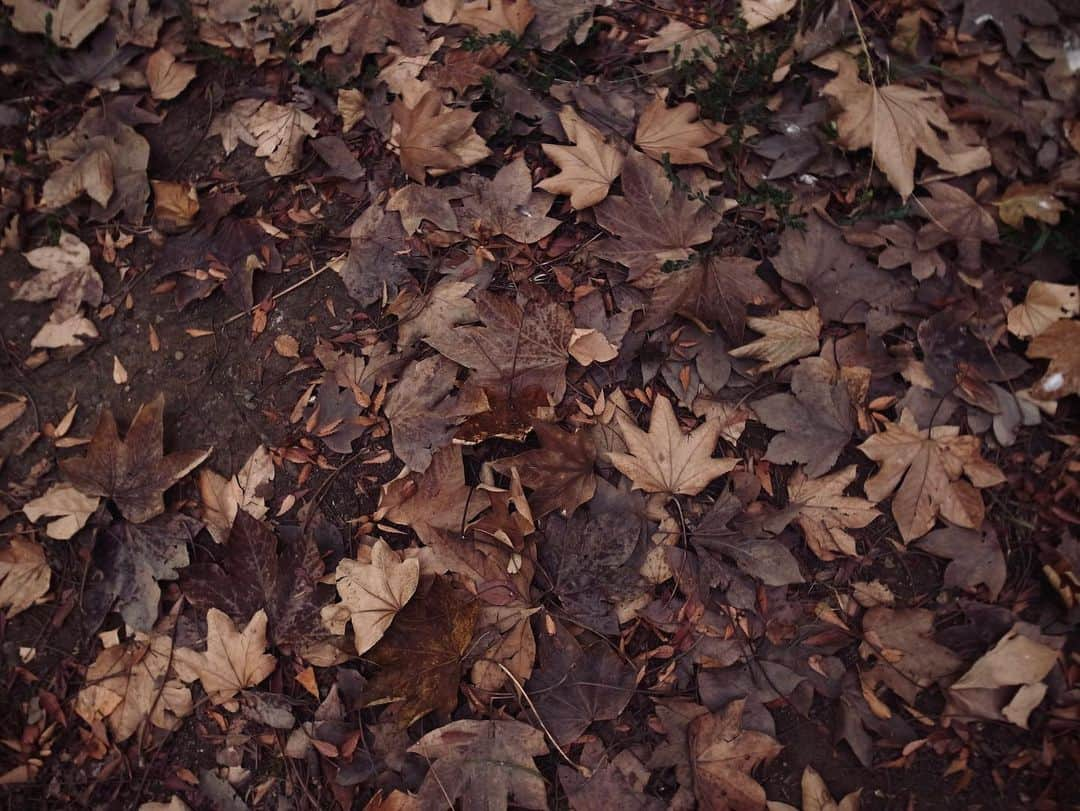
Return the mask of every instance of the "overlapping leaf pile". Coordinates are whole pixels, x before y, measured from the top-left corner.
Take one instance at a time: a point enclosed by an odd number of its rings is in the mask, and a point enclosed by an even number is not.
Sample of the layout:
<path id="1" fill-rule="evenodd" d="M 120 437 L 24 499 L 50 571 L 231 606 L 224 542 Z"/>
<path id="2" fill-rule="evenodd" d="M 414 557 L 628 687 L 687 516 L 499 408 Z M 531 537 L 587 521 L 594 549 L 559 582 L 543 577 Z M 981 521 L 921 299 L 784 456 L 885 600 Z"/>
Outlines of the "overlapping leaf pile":
<path id="1" fill-rule="evenodd" d="M 30 782 L 70 769 L 48 789 L 55 802 L 87 801 L 119 768 L 139 770 L 172 736 L 195 735 L 212 755 L 150 780 L 157 807 L 575 808 L 732 809 L 859 807 L 857 786 L 933 752 L 934 781 L 920 796 L 940 801 L 940 777 L 959 774 L 956 792 L 1036 763 L 1043 807 L 1055 807 L 1080 716 L 1073 633 L 1080 580 L 1074 416 L 1080 385 L 1080 293 L 1074 204 L 1080 192 L 1080 18 L 1067 2 L 885 2 L 871 14 L 857 4 L 754 0 L 719 5 L 532 0 L 190 2 L 181 14 L 143 2 L 4 0 L 14 31 L 49 38 L 48 66 L 61 82 L 93 91 L 66 130 L 34 130 L 32 163 L 4 152 L 3 248 L 26 258 L 12 300 L 52 306 L 18 349 L 20 378 L 46 364 L 88 364 L 110 341 L 142 273 L 196 320 L 219 288 L 298 391 L 292 411 L 256 404 L 273 439 L 236 465 L 189 435 L 172 454 L 165 397 L 144 398 L 122 438 L 114 412 L 130 413 L 117 388 L 88 439 L 70 438 L 76 403 L 5 453 L 63 452 L 7 485 L 8 542 L 0 549 L 0 606 L 14 625 L 59 597 L 52 623 L 101 634 L 50 675 L 34 671 L 41 639 L 18 648 L 14 678 L 43 687 L 6 718 L 4 784 Z M 202 147 L 225 163 L 184 180 L 184 158 L 160 175 L 146 133 L 199 94 L 210 100 Z M 288 295 L 328 270 L 341 280 L 324 306 L 342 325 L 322 334 L 277 318 Z M 336 525 L 319 511 L 327 490 L 342 476 L 375 501 Z M 216 97 L 212 56 L 249 69 L 251 82 Z M 981 749 L 979 721 L 999 723 L 1010 743 L 997 763 Z M 82 579 L 53 569 L 61 544 L 81 544 Z M 0 409 L 0 431 L 30 418 L 26 398 L 14 393 Z M 793 745 L 792 718 L 813 728 L 814 747 Z M 226 331 L 232 320 L 186 329 L 191 340 Z M 321 238 L 333 247 L 317 270 L 309 246 Z M 126 365 L 112 352 L 113 384 L 129 384 Z M 266 294 L 263 274 L 297 273 Z M 3 104 L 4 126 L 33 126 Z M 255 180 L 230 172 L 255 158 Z M 348 221 L 326 214 L 347 198 Z M 143 246 L 142 269 L 121 257 Z M 141 228 L 153 189 L 152 229 Z"/>

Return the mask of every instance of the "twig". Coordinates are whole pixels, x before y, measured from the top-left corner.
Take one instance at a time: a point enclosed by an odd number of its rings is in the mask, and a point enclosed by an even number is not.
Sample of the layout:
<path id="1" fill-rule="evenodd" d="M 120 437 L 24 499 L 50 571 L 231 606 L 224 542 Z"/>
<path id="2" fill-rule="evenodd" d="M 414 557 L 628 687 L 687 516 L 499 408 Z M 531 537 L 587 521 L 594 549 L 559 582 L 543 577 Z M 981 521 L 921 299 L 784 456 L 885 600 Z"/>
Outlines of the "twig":
<path id="1" fill-rule="evenodd" d="M 315 278 L 331 267 L 330 262 L 323 266 L 323 267 L 296 283 L 275 294 L 271 297 L 270 301 L 275 302 L 281 298 L 308 283 Z M 223 327 L 231 324 L 238 320 L 254 313 L 262 305 L 260 303 L 245 311 L 236 314 L 227 319 L 222 325 Z"/>

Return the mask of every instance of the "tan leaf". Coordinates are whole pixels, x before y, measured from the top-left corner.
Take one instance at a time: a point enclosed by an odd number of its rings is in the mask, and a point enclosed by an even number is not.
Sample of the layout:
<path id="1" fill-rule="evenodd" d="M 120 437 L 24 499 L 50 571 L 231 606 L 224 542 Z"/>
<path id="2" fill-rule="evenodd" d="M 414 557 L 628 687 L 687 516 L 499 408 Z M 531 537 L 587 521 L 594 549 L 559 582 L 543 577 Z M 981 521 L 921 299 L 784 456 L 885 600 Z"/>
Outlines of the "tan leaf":
<path id="1" fill-rule="evenodd" d="M 444 37 L 435 37 L 418 53 L 407 53 L 392 45 L 387 47 L 387 54 L 390 58 L 380 70 L 376 80 L 386 83 L 387 87 L 409 107 L 414 107 L 425 94 L 434 88 L 430 82 L 420 80 L 419 76 L 445 41 Z"/>
<path id="2" fill-rule="evenodd" d="M 1024 219 L 1029 218 L 1055 226 L 1059 223 L 1061 213 L 1066 210 L 1065 205 L 1055 197 L 1051 187 L 1044 185 L 1028 185 L 1017 182 L 1010 185 L 996 205 L 999 216 L 1003 222 L 1017 229 L 1022 228 Z"/>
<path id="3" fill-rule="evenodd" d="M 115 384 L 120 385 L 126 384 L 128 381 L 128 374 L 126 369 L 123 365 L 118 356 L 114 355 L 114 359 L 112 375 Z"/>
<path id="4" fill-rule="evenodd" d="M 612 360 L 618 355 L 619 347 L 611 343 L 604 334 L 594 329 L 575 328 L 568 347 L 568 352 L 581 366 L 587 366 L 593 363 L 604 363 Z"/>
<path id="5" fill-rule="evenodd" d="M 198 652 L 189 648 L 180 648 L 175 651 L 174 664 L 181 679 L 188 683 L 199 680 L 213 704 L 221 704 L 231 699 L 241 690 L 258 685 L 274 671 L 277 661 L 274 656 L 266 653 L 267 614 L 263 609 L 255 613 L 241 633 L 229 616 L 215 608 L 210 608 L 207 613 L 207 652 Z"/>
<path id="6" fill-rule="evenodd" d="M 106 721 L 117 743 L 127 740 L 148 722 L 161 729 L 176 729 L 180 719 L 192 713 L 193 707 L 190 691 L 174 678 L 169 678 L 170 663 L 173 659 L 172 637 L 168 634 L 156 633 L 149 634 L 137 633 L 130 641 L 105 648 L 87 670 L 85 685 L 78 695 L 74 710 L 90 724 Z"/>
<path id="7" fill-rule="evenodd" d="M 391 195 L 386 206 L 386 211 L 398 211 L 405 232 L 411 235 L 417 231 L 424 219 L 444 230 L 456 232 L 459 228 L 458 219 L 450 204 L 452 200 L 459 199 L 464 193 L 456 187 L 446 188 L 428 187 L 411 183 Z"/>
<path id="8" fill-rule="evenodd" d="M 570 106 L 564 106 L 559 116 L 564 132 L 574 146 L 543 144 L 542 148 L 545 153 L 561 170 L 558 174 L 541 181 L 537 187 L 553 193 L 570 195 L 571 206 L 576 210 L 581 210 L 597 204 L 607 196 L 611 184 L 621 173 L 624 157 L 620 150 L 608 143 L 600 131 L 580 118 Z"/>
<path id="9" fill-rule="evenodd" d="M 815 354 L 819 348 L 819 337 L 822 324 L 818 309 L 814 307 L 808 310 L 786 310 L 769 317 L 752 317 L 747 319 L 747 325 L 752 329 L 763 334 L 762 338 L 729 351 L 729 355 L 736 358 L 751 357 L 767 361 L 756 370 L 760 372 L 778 368 L 793 360 Z"/>
<path id="10" fill-rule="evenodd" d="M 55 208 L 66 205 L 84 193 L 100 205 L 106 206 L 114 191 L 113 164 L 110 154 L 107 150 L 99 148 L 87 152 L 74 161 L 63 166 L 52 173 L 42 188 L 41 206 L 48 209 Z"/>
<path id="11" fill-rule="evenodd" d="M 255 519 L 262 519 L 268 513 L 264 495 L 275 475 L 275 469 L 267 447 L 259 445 L 237 473 L 228 479 L 209 469 L 199 471 L 198 485 L 202 503 L 202 518 L 210 535 L 218 543 L 225 543 L 228 538 L 238 511 L 242 510 Z"/>
<path id="12" fill-rule="evenodd" d="M 0 405 L 0 431 L 3 431 L 19 420 L 27 410 L 27 398 L 24 396 L 7 395 L 15 397 L 12 401 Z"/>
<path id="13" fill-rule="evenodd" d="M 0 608 L 4 609 L 7 617 L 11 618 L 38 602 L 48 591 L 51 575 L 51 570 L 42 547 L 28 538 L 15 534 L 6 548 L 0 548 Z"/>
<path id="14" fill-rule="evenodd" d="M 726 126 L 698 121 L 699 106 L 692 102 L 685 102 L 669 109 L 661 98 L 655 98 L 642 113 L 635 134 L 635 144 L 644 152 L 657 161 L 662 161 L 666 155 L 671 164 L 710 164 L 709 158 L 703 147 L 722 137 L 726 131 Z"/>
<path id="15" fill-rule="evenodd" d="M 190 811 L 189 807 L 181 798 L 176 795 L 172 795 L 169 802 L 144 802 L 139 806 L 138 811 Z"/>
<path id="16" fill-rule="evenodd" d="M 682 431 L 670 402 L 659 394 L 654 401 L 648 432 L 642 431 L 628 416 L 619 413 L 618 420 L 629 453 L 610 453 L 611 463 L 633 482 L 635 489 L 671 495 L 697 495 L 713 480 L 733 469 L 739 462 L 735 459 L 719 459 L 712 456 L 724 426 L 719 420 L 707 420 L 688 434 Z"/>
<path id="17" fill-rule="evenodd" d="M 1069 395 L 1080 393 L 1080 322 L 1073 320 L 1057 320 L 1032 340 L 1027 349 L 1027 356 L 1034 358 L 1050 358 L 1050 363 L 1044 376 L 1031 387 L 1031 396 L 1037 400 L 1056 400 Z"/>
<path id="18" fill-rule="evenodd" d="M 866 527 L 881 514 L 871 501 L 856 497 L 843 495 L 843 491 L 854 482 L 857 475 L 856 467 L 852 465 L 831 474 L 814 479 L 808 479 L 801 470 L 795 473 L 787 485 L 789 505 L 799 510 L 795 520 L 811 550 L 822 560 L 832 560 L 840 555 L 855 556 L 857 552 L 855 540 L 846 530 Z"/>
<path id="19" fill-rule="evenodd" d="M 490 181 L 478 174 L 472 174 L 462 179 L 463 194 L 461 219 L 464 232 L 484 238 L 504 234 L 517 242 L 531 244 L 547 236 L 561 224 L 559 220 L 546 216 L 554 200 L 548 192 L 533 190 L 530 170 L 524 159 L 519 157 L 501 168 Z"/>
<path id="20" fill-rule="evenodd" d="M 837 72 L 838 76 L 823 88 L 822 93 L 836 102 L 842 111 L 835 123 L 839 134 L 837 144 L 846 149 L 871 147 L 874 161 L 905 201 L 914 190 L 914 172 L 918 150 L 931 157 L 943 170 L 960 176 L 990 166 L 990 154 L 986 146 L 971 146 L 959 140 L 959 133 L 946 114 L 941 93 L 933 90 L 922 90 L 902 85 L 873 86 L 860 80 L 857 65 L 852 58 L 839 52 L 833 52 L 815 61 L 816 65 Z M 945 134 L 947 140 L 943 142 L 939 132 Z"/>
<path id="21" fill-rule="evenodd" d="M 765 26 L 781 18 L 794 8 L 799 0 L 741 0 L 741 14 L 747 25 L 747 30 L 752 31 Z"/>
<path id="22" fill-rule="evenodd" d="M 881 465 L 879 471 L 864 483 L 865 492 L 872 501 L 879 502 L 894 492 L 892 512 L 904 541 L 909 542 L 922 536 L 931 530 L 939 516 L 959 526 L 975 529 L 981 525 L 985 512 L 983 501 L 977 489 L 1002 483 L 1005 479 L 998 468 L 981 457 L 979 437 L 960 436 L 958 426 L 938 426 L 928 430 L 920 430 L 910 412 L 904 411 L 898 423 L 887 423 L 884 432 L 872 436 L 859 446 L 859 450 Z"/>
<path id="23" fill-rule="evenodd" d="M 986 689 L 1027 684 L 1040 681 L 1047 676 L 1058 660 L 1058 651 L 1018 633 L 1014 627 L 998 641 L 993 648 L 976 661 L 968 671 L 949 688 L 959 690 L 979 688 Z"/>
<path id="24" fill-rule="evenodd" d="M 444 279 L 425 296 L 411 291 L 403 291 L 387 309 L 389 313 L 398 316 L 398 346 L 403 349 L 429 336 L 451 333 L 454 327 L 479 320 L 476 305 L 467 295 L 475 285 L 469 282 Z"/>
<path id="25" fill-rule="evenodd" d="M 349 133 L 366 114 L 366 98 L 363 92 L 354 88 L 343 88 L 338 90 L 337 103 L 337 110 L 343 121 L 342 128 L 343 133 Z"/>
<path id="26" fill-rule="evenodd" d="M 1080 313 L 1080 286 L 1034 281 L 1029 288 L 1023 303 L 1015 306 L 1008 313 L 1007 321 L 1009 332 L 1023 339 L 1027 339 L 1037 336 L 1059 320 L 1073 317 Z"/>
<path id="27" fill-rule="evenodd" d="M 306 138 L 317 134 L 316 119 L 291 105 L 281 105 L 268 101 L 263 103 L 246 123 L 257 142 L 255 156 L 266 158 L 266 170 L 272 177 L 288 174 L 299 168 L 303 143 Z"/>
<path id="28" fill-rule="evenodd" d="M 229 109 L 214 116 L 208 132 L 209 136 L 217 135 L 221 138 L 224 151 L 226 156 L 230 155 L 241 142 L 253 147 L 257 146 L 258 140 L 250 130 L 249 122 L 263 102 L 258 99 L 241 99 L 233 104 Z"/>
<path id="29" fill-rule="evenodd" d="M 31 340 L 31 348 L 46 348 L 81 347 L 85 345 L 84 338 L 97 338 L 99 334 L 93 322 L 80 315 L 75 315 L 62 321 L 47 321 Z"/>
<path id="30" fill-rule="evenodd" d="M 420 565 L 416 557 L 404 560 L 383 541 L 379 539 L 372 548 L 370 564 L 345 558 L 339 563 L 335 575 L 337 590 L 352 622 L 357 653 L 362 655 L 381 639 L 397 614 L 408 602 L 416 591 L 419 581 Z"/>
<path id="31" fill-rule="evenodd" d="M 197 70 L 196 65 L 178 62 L 173 54 L 166 49 L 162 48 L 151 54 L 147 62 L 146 71 L 146 77 L 153 98 L 159 100 L 167 100 L 172 99 L 179 95 L 196 76 Z"/>
<path id="32" fill-rule="evenodd" d="M 492 36 L 508 31 L 519 37 L 523 34 L 535 15 L 535 10 L 529 0 L 465 0 L 458 9 L 453 19 L 455 23 L 471 26 L 484 36 Z"/>
<path id="33" fill-rule="evenodd" d="M 14 300 L 39 302 L 56 299 L 52 319 L 60 322 L 77 314 L 83 302 L 95 307 L 101 304 L 103 293 L 103 281 L 91 263 L 89 247 L 73 234 L 63 232 L 57 245 L 38 248 L 23 255 L 38 272 L 34 277 L 21 284 L 13 296 Z"/>
<path id="34" fill-rule="evenodd" d="M 154 221 L 158 228 L 166 233 L 175 233 L 191 226 L 200 209 L 197 191 L 191 184 L 152 180 L 150 181 L 154 196 Z"/>
<path id="35" fill-rule="evenodd" d="M 438 91 L 430 91 L 413 107 L 409 107 L 401 100 L 395 101 L 391 108 L 395 123 L 393 140 L 398 148 L 402 167 L 409 176 L 422 184 L 427 174 L 443 174 L 473 165 L 492 153 L 472 126 L 477 114 L 466 109 L 449 109 L 443 105 Z"/>
<path id="36" fill-rule="evenodd" d="M 710 28 L 695 28 L 682 21 L 672 20 L 659 29 L 653 37 L 641 40 L 637 43 L 645 46 L 645 53 L 670 52 L 673 64 L 677 65 L 699 58 L 709 70 L 716 70 L 715 58 L 722 53 L 722 47 L 716 36 Z"/>
<path id="37" fill-rule="evenodd" d="M 742 718 L 745 699 L 738 699 L 727 704 L 722 711 L 702 714 L 690 721 L 688 728 L 689 752 L 694 787 L 701 811 L 747 811 L 764 808 L 766 800 L 765 789 L 750 775 L 753 769 L 777 756 L 783 748 L 777 740 L 761 732 L 743 729 Z"/>
<path id="38" fill-rule="evenodd" d="M 802 806 L 801 811 L 858 811 L 862 789 L 861 788 L 847 795 L 838 803 L 834 800 L 823 779 L 818 772 L 808 765 L 804 769 L 801 780 Z M 793 806 L 778 801 L 769 801 L 767 805 L 768 811 L 796 811 Z"/>
<path id="39" fill-rule="evenodd" d="M 45 494 L 24 504 L 23 511 L 29 520 L 36 523 L 43 516 L 59 516 L 47 524 L 46 531 L 48 537 L 59 540 L 69 539 L 84 526 L 89 518 L 96 511 L 101 498 L 85 496 L 69 484 L 54 484 Z"/>
<path id="40" fill-rule="evenodd" d="M 5 0 L 5 4 L 13 7 L 10 23 L 19 32 L 48 34 L 54 44 L 63 48 L 77 48 L 108 16 L 111 5 L 110 0 L 62 0 L 53 7 L 39 0 Z"/>
<path id="41" fill-rule="evenodd" d="M 549 423 L 536 422 L 533 428 L 542 446 L 492 463 L 496 470 L 508 474 L 513 468 L 518 471 L 523 485 L 534 491 L 529 500 L 534 514 L 539 517 L 558 508 L 567 516 L 592 498 L 596 488 L 595 466 L 598 450 L 588 431 L 581 431 L 571 434 Z"/>
<path id="42" fill-rule="evenodd" d="M 409 470 L 424 471 L 431 464 L 432 454 L 450 442 L 454 426 L 462 421 L 462 416 L 455 414 L 456 399 L 452 396 L 459 367 L 454 363 L 438 354 L 407 366 L 401 380 L 390 390 L 384 409 L 391 426 L 395 454 L 404 462 Z"/>

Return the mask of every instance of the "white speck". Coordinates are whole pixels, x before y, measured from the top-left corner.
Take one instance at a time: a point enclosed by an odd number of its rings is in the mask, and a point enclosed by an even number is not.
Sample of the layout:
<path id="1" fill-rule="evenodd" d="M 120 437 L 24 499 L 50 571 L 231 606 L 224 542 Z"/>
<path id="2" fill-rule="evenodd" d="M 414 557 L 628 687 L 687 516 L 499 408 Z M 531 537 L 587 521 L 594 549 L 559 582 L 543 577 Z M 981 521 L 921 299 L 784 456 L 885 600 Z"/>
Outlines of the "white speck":
<path id="1" fill-rule="evenodd" d="M 807 185 L 814 185 L 819 181 L 814 175 L 810 174 L 801 174 L 798 178 L 798 182 Z"/>
<path id="2" fill-rule="evenodd" d="M 1065 49 L 1066 62 L 1070 73 L 1073 74 L 1080 72 L 1080 47 L 1070 47 Z"/>
<path id="3" fill-rule="evenodd" d="M 990 21 L 994 20 L 993 15 L 989 13 L 985 13 L 975 18 L 974 22 L 975 26 L 980 26 Z"/>
<path id="4" fill-rule="evenodd" d="M 1051 204 L 1046 200 L 1040 199 L 1037 204 L 1038 208 L 1045 210 L 1052 208 Z"/>
<path id="5" fill-rule="evenodd" d="M 1057 372 L 1056 373 L 1049 375 L 1042 384 L 1042 390 L 1049 392 L 1054 392 L 1062 388 L 1064 381 L 1063 373 Z"/>
<path id="6" fill-rule="evenodd" d="M 784 126 L 783 130 L 785 134 L 790 136 L 795 135 L 801 132 L 802 128 L 797 124 L 793 123 L 789 123 Z"/>

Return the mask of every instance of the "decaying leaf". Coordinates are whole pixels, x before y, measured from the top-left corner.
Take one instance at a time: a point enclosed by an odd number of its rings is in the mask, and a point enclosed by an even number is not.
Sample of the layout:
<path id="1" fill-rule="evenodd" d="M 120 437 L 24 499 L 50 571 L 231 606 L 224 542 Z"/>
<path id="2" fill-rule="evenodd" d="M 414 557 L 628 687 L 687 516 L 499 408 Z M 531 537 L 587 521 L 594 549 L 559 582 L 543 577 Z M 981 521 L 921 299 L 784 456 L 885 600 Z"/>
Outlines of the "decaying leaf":
<path id="1" fill-rule="evenodd" d="M 103 293 L 103 285 L 101 277 L 91 264 L 89 247 L 77 237 L 68 233 L 62 233 L 57 246 L 45 246 L 23 254 L 31 266 L 40 271 L 34 277 L 22 283 L 12 296 L 16 300 L 39 302 L 56 299 L 53 314 L 54 320 L 61 321 L 77 315 L 83 302 L 95 308 L 101 304 Z"/>
<path id="2" fill-rule="evenodd" d="M 104 410 L 100 415 L 97 427 L 84 457 L 64 459 L 60 463 L 60 470 L 66 480 L 84 494 L 111 499 L 129 521 L 140 523 L 164 512 L 163 492 L 208 458 L 209 450 L 192 450 L 163 455 L 164 395 L 160 394 L 152 401 L 139 407 L 123 440 L 120 439 L 116 421 L 110 410 Z"/>
<path id="3" fill-rule="evenodd" d="M 735 459 L 713 458 L 713 454 L 724 426 L 720 421 L 707 419 L 690 433 L 683 432 L 669 400 L 658 395 L 654 402 L 648 433 L 643 431 L 628 417 L 619 412 L 618 422 L 629 452 L 608 454 L 612 463 L 634 483 L 635 488 L 654 493 L 696 495 L 715 479 L 731 471 L 739 462 Z"/>
<path id="4" fill-rule="evenodd" d="M 491 182 L 479 175 L 472 175 L 464 179 L 462 184 L 467 193 L 463 195 L 463 210 L 460 220 L 467 231 L 485 237 L 505 235 L 517 242 L 529 244 L 546 237 L 560 224 L 559 220 L 545 216 L 553 203 L 553 197 L 545 191 L 533 191 L 530 170 L 522 157 L 501 168 Z"/>
<path id="5" fill-rule="evenodd" d="M 541 443 L 540 448 L 498 461 L 495 466 L 500 472 L 508 473 L 515 468 L 521 477 L 522 484 L 534 491 L 529 501 L 534 515 L 538 518 L 557 508 L 567 515 L 592 498 L 596 487 L 594 467 L 598 453 L 595 443 L 587 431 L 581 431 L 571 434 L 551 424 L 535 423 L 534 430 Z"/>
<path id="6" fill-rule="evenodd" d="M 721 712 L 702 714 L 693 719 L 687 728 L 690 760 L 695 792 L 701 809 L 712 811 L 749 811 L 765 806 L 765 789 L 750 775 L 753 769 L 777 756 L 783 748 L 778 741 L 765 733 L 743 728 L 744 699 L 731 701 Z"/>
<path id="7" fill-rule="evenodd" d="M 224 613 L 212 607 L 207 613 L 207 651 L 202 653 L 186 647 L 174 650 L 174 667 L 181 680 L 189 683 L 199 680 L 212 703 L 221 704 L 231 700 L 242 690 L 258 685 L 274 671 L 277 665 L 277 658 L 265 652 L 267 645 L 266 635 L 267 619 L 265 611 L 260 610 L 253 615 L 242 631 L 238 630 L 235 623 Z"/>
<path id="8" fill-rule="evenodd" d="M 69 539 L 85 525 L 89 518 L 96 510 L 100 502 L 100 498 L 85 495 L 69 484 L 55 484 L 45 494 L 23 505 L 23 512 L 31 522 L 36 522 L 46 515 L 55 518 L 47 524 L 46 531 L 48 537 L 60 540 Z"/>
<path id="9" fill-rule="evenodd" d="M 669 109 L 662 99 L 656 98 L 642 112 L 635 134 L 635 144 L 647 155 L 657 161 L 662 161 L 666 158 L 672 164 L 710 163 L 704 147 L 723 136 L 727 129 L 721 125 L 710 125 L 698 119 L 698 106 L 691 102 L 685 102 Z"/>
<path id="10" fill-rule="evenodd" d="M 849 466 L 834 473 L 814 479 L 809 478 L 801 472 L 797 472 L 788 483 L 789 506 L 798 510 L 795 520 L 812 551 L 822 560 L 832 560 L 838 555 L 855 556 L 857 552 L 855 540 L 847 530 L 863 528 L 876 519 L 880 514 L 871 501 L 856 497 L 843 495 L 843 491 L 855 481 L 856 466 Z"/>
<path id="11" fill-rule="evenodd" d="M 819 346 L 819 337 L 822 325 L 818 309 L 814 307 L 808 310 L 784 310 L 771 317 L 752 317 L 747 319 L 747 326 L 763 334 L 762 338 L 729 351 L 730 356 L 738 358 L 750 357 L 766 361 L 758 368 L 759 372 L 776 369 L 793 360 L 817 353 Z"/>
<path id="12" fill-rule="evenodd" d="M 574 146 L 542 144 L 543 151 L 560 169 L 560 173 L 538 183 L 537 187 L 556 194 L 569 194 L 571 206 L 576 210 L 581 210 L 595 205 L 607 197 L 610 186 L 621 172 L 624 159 L 622 151 L 608 143 L 601 132 L 580 118 L 572 107 L 564 107 L 559 117 L 567 138 Z"/>
<path id="13" fill-rule="evenodd" d="M 765 26 L 781 18 L 793 9 L 797 5 L 797 0 L 741 0 L 741 13 L 744 20 L 746 20 L 748 30 L 752 31 Z"/>
<path id="14" fill-rule="evenodd" d="M 1055 321 L 1032 340 L 1027 349 L 1028 358 L 1048 358 L 1050 362 L 1045 375 L 1030 388 L 1031 396 L 1038 400 L 1056 400 L 1069 395 L 1080 393 L 1080 321 L 1073 319 Z"/>
<path id="15" fill-rule="evenodd" d="M 12 537 L 7 547 L 0 549 L 0 606 L 8 618 L 13 617 L 36 603 L 47 593 L 51 577 L 51 571 L 43 548 L 31 539 L 19 535 Z"/>

